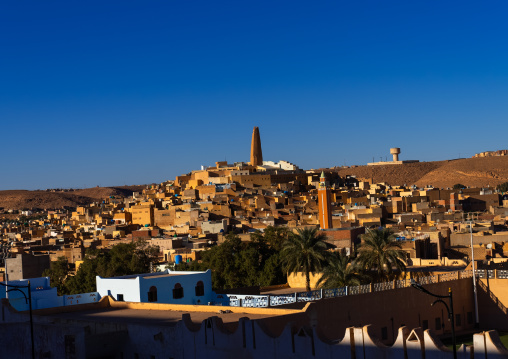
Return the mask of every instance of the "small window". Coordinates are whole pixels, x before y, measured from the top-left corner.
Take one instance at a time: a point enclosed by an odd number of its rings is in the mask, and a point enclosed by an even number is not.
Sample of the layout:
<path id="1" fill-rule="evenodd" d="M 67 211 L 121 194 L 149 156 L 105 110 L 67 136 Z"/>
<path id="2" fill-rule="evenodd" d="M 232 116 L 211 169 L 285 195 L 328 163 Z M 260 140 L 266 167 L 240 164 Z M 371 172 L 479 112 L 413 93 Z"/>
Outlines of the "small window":
<path id="1" fill-rule="evenodd" d="M 156 302 L 157 300 L 157 288 L 155 286 L 151 286 L 148 293 L 148 301 L 151 302 Z"/>
<path id="2" fill-rule="evenodd" d="M 173 290 L 173 297 L 174 299 L 178 299 L 183 298 L 184 294 L 183 288 L 180 283 L 176 283 Z"/>
<path id="3" fill-rule="evenodd" d="M 65 350 L 66 356 L 73 357 L 76 353 L 75 336 L 73 335 L 65 335 L 64 340 Z"/>
<path id="4" fill-rule="evenodd" d="M 117 301 L 124 301 L 124 295 L 122 294 L 117 294 Z"/>
<path id="5" fill-rule="evenodd" d="M 428 322 L 428 320 L 423 320 L 422 323 L 422 329 L 425 330 L 429 329 Z"/>
<path id="6" fill-rule="evenodd" d="M 381 339 L 383 340 L 387 340 L 388 338 L 388 332 L 387 327 L 382 327 L 381 332 Z"/>
<path id="7" fill-rule="evenodd" d="M 442 329 L 441 322 L 441 318 L 437 317 L 436 319 L 435 317 L 435 330 L 440 330 Z"/>
<path id="8" fill-rule="evenodd" d="M 461 316 L 460 314 L 456 314 L 455 317 L 455 325 L 458 326 L 462 326 L 461 320 Z"/>
<path id="9" fill-rule="evenodd" d="M 473 313 L 471 312 L 467 312 L 467 323 L 471 325 L 472 323 L 473 325 Z"/>
<path id="10" fill-rule="evenodd" d="M 195 289 L 195 295 L 198 296 L 204 296 L 204 285 L 202 281 L 198 281 L 196 286 Z"/>

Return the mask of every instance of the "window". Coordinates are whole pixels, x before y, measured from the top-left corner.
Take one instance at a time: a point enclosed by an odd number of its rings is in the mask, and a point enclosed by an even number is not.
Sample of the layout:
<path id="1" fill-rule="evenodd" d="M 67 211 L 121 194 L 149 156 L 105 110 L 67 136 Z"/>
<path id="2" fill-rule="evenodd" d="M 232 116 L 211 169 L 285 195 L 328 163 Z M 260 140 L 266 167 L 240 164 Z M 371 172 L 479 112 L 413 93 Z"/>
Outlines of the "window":
<path id="1" fill-rule="evenodd" d="M 428 320 L 423 320 L 422 323 L 422 329 L 425 330 L 429 329 L 428 322 Z"/>
<path id="2" fill-rule="evenodd" d="M 440 330 L 442 329 L 441 324 L 441 318 L 437 317 L 436 319 L 435 317 L 435 330 Z"/>
<path id="3" fill-rule="evenodd" d="M 473 313 L 471 312 L 467 312 L 467 323 L 469 324 L 473 324 Z"/>
<path id="4" fill-rule="evenodd" d="M 148 293 L 148 301 L 151 302 L 156 302 L 157 300 L 157 288 L 155 286 L 151 286 Z"/>
<path id="5" fill-rule="evenodd" d="M 455 317 L 455 325 L 458 326 L 462 326 L 461 320 L 461 316 L 460 314 L 456 314 Z"/>
<path id="6" fill-rule="evenodd" d="M 68 358 L 75 357 L 76 352 L 75 341 L 75 336 L 73 335 L 65 335 L 64 338 L 65 353 L 65 357 Z"/>
<path id="7" fill-rule="evenodd" d="M 122 294 L 117 294 L 117 301 L 124 301 L 124 295 Z"/>
<path id="8" fill-rule="evenodd" d="M 198 281 L 196 286 L 195 289 L 195 295 L 198 296 L 204 296 L 204 285 L 202 281 Z"/>
<path id="9" fill-rule="evenodd" d="M 184 294 L 183 288 L 180 283 L 176 283 L 173 290 L 173 297 L 174 299 L 178 299 L 183 298 Z"/>
<path id="10" fill-rule="evenodd" d="M 387 327 L 382 327 L 381 330 L 381 339 L 383 340 L 387 340 L 388 338 L 388 332 Z"/>

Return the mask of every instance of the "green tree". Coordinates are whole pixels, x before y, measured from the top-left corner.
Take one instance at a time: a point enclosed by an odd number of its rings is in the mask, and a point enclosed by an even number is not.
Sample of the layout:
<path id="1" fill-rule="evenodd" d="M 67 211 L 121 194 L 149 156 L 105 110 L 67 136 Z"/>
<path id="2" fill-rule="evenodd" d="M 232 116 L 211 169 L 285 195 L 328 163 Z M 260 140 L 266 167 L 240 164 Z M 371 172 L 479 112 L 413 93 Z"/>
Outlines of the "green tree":
<path id="1" fill-rule="evenodd" d="M 504 192 L 508 192 L 508 182 L 504 182 L 504 183 L 498 185 L 497 188 L 500 191 L 504 193 Z"/>
<path id="2" fill-rule="evenodd" d="M 263 233 L 258 231 L 251 235 L 251 239 L 254 241 L 257 236 L 262 236 L 264 240 L 268 245 L 272 249 L 278 252 L 282 250 L 285 242 L 286 242 L 291 232 L 287 227 L 281 227 L 269 226 L 265 228 Z"/>
<path id="3" fill-rule="evenodd" d="M 68 294 L 72 294 L 90 292 L 96 291 L 96 276 L 107 277 L 146 273 L 150 271 L 150 264 L 156 261 L 159 250 L 158 247 L 150 246 L 145 242 L 141 241 L 133 243 L 121 243 L 114 246 L 108 250 L 92 250 L 88 251 L 83 262 L 80 266 L 75 276 L 68 278 L 65 284 Z"/>
<path id="4" fill-rule="evenodd" d="M 458 183 L 454 185 L 453 184 L 453 189 L 463 189 L 467 187 L 459 183 Z"/>
<path id="5" fill-rule="evenodd" d="M 297 233 L 289 236 L 283 247 L 282 256 L 285 270 L 292 273 L 303 272 L 305 276 L 306 284 L 306 290 L 310 292 L 310 273 L 314 274 L 321 271 L 328 255 L 326 243 L 324 242 L 325 236 L 318 233 L 318 227 L 313 228 L 297 229 Z"/>
<path id="6" fill-rule="evenodd" d="M 285 283 L 287 279 L 282 267 L 280 257 L 280 253 L 274 249 L 261 232 L 252 234 L 250 242 L 242 242 L 237 234 L 231 233 L 227 234 L 224 242 L 218 246 L 215 246 L 203 252 L 201 261 L 196 261 L 189 263 L 183 263 L 175 267 L 176 270 L 212 270 L 212 285 L 214 289 L 218 290 L 252 286 L 265 286 Z"/>
<path id="7" fill-rule="evenodd" d="M 51 262 L 50 269 L 46 269 L 41 275 L 45 277 L 50 277 L 50 282 L 52 287 L 56 287 L 58 295 L 62 295 L 66 293 L 65 281 L 69 273 L 69 265 L 66 256 L 58 257 L 57 261 Z"/>
<path id="8" fill-rule="evenodd" d="M 395 271 L 397 270 L 401 273 L 406 271 L 405 253 L 401 248 L 401 244 L 395 240 L 395 236 L 391 230 L 386 228 L 379 228 L 377 229 L 367 229 L 367 233 L 362 236 L 362 242 L 359 248 L 357 261 L 361 268 L 375 273 L 374 279 L 379 280 L 390 280 L 395 278 L 399 275 Z"/>
<path id="9" fill-rule="evenodd" d="M 352 260 L 351 256 L 348 256 L 339 252 L 331 255 L 329 259 L 328 264 L 324 267 L 322 276 L 317 283 L 319 288 L 338 288 L 346 286 L 356 286 L 361 284 L 364 277 L 361 273 L 355 262 Z"/>
<path id="10" fill-rule="evenodd" d="M 75 276 L 70 276 L 65 283 L 67 294 L 74 294 L 92 292 L 96 291 L 96 277 L 99 273 L 98 267 L 100 262 L 104 262 L 105 253 L 98 250 L 92 250 L 87 252 L 82 263 L 77 271 Z M 103 268 L 106 265 L 102 264 Z"/>

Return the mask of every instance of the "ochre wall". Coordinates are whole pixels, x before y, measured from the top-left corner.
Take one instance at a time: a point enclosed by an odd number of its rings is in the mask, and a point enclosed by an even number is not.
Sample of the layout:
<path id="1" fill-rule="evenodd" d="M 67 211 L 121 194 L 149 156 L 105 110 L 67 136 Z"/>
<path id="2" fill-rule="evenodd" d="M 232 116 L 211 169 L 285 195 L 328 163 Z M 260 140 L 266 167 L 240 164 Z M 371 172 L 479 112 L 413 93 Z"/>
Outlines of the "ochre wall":
<path id="1" fill-rule="evenodd" d="M 313 302 L 308 311 L 309 317 L 318 320 L 320 332 L 327 338 L 332 339 L 341 337 L 347 327 L 360 326 L 372 324 L 375 335 L 381 338 L 381 329 L 386 326 L 388 335 L 387 342 L 394 339 L 393 337 L 400 326 L 407 326 L 411 328 L 422 327 L 424 319 L 428 321 L 428 328 L 433 330 L 439 335 L 450 333 L 451 329 L 447 316 L 445 307 L 441 304 L 431 305 L 436 299 L 411 287 L 328 299 Z M 474 317 L 473 285 L 471 277 L 457 280 L 425 285 L 424 287 L 435 294 L 448 295 L 448 288 L 452 289 L 454 296 L 454 306 L 455 314 L 459 314 L 461 318 L 461 325 L 456 325 L 457 332 L 472 329 L 475 323 L 467 324 L 467 313 L 472 312 Z M 444 330 L 435 330 L 435 321 L 437 317 L 444 326 Z M 289 308 L 299 308 L 305 303 L 295 303 L 284 307 Z M 447 304 L 448 300 L 444 299 Z"/>
<path id="2" fill-rule="evenodd" d="M 306 279 L 304 273 L 292 273 L 287 276 L 288 283 L 291 288 L 297 288 L 301 289 L 306 287 Z M 322 274 L 317 272 L 314 276 L 311 272 L 310 274 L 310 286 L 312 290 L 316 289 L 317 285 L 316 284 Z"/>

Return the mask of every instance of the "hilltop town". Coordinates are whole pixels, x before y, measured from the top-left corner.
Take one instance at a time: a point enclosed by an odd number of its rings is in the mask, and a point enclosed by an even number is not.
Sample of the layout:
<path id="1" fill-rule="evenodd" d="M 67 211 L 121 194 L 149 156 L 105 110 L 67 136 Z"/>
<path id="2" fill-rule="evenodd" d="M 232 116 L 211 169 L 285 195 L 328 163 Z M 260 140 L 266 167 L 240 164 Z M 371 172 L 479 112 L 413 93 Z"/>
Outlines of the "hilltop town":
<path id="1" fill-rule="evenodd" d="M 26 313 L 35 311 L 37 327 L 51 339 L 44 341 L 36 333 L 37 347 L 63 355 L 58 345 L 61 327 L 76 334 L 65 335 L 65 353 L 82 351 L 80 358 L 119 357 L 139 358 L 139 354 L 172 352 L 175 357 L 188 357 L 178 339 L 203 345 L 192 344 L 195 358 L 225 351 L 231 355 L 264 354 L 256 351 L 256 341 L 275 348 L 268 356 L 286 355 L 288 345 L 299 345 L 306 354 L 343 352 L 371 351 L 374 358 L 391 351 L 402 357 L 415 348 L 438 356 L 447 352 L 437 342 L 439 337 L 455 341 L 455 330 L 487 345 L 461 348 L 461 353 L 505 354 L 496 334 L 476 329 L 506 329 L 508 311 L 496 294 L 505 300 L 504 282 L 508 276 L 508 186 L 503 167 L 492 167 L 487 177 L 481 168 L 506 159 L 503 154 L 431 163 L 399 160 L 400 148 L 390 148 L 394 161 L 376 162 L 360 167 L 303 170 L 289 161 L 264 161 L 259 129 L 254 127 L 249 161 L 232 163 L 221 161 L 159 184 L 79 190 L 39 190 L 30 206 L 31 191 L 4 192 L 3 201 L 12 207 L 2 207 L 0 262 L 5 288 L 29 288 L 20 294 L 0 293 L 7 314 L 2 317 L 4 331 L 16 323 L 26 323 Z M 287 270 L 288 243 L 306 236 L 319 242 L 324 256 L 312 271 L 300 262 Z M 386 234 L 386 246 L 397 251 L 386 264 L 370 265 L 356 272 L 354 259 L 361 263 L 367 241 Z M 446 322 L 442 309 L 429 307 L 424 294 L 413 291 L 423 284 L 440 293 L 453 292 L 457 312 L 449 314 L 456 322 Z M 22 324 L 7 336 L 21 341 L 9 343 L 7 353 L 26 353 L 26 327 Z M 221 343 L 211 345 L 208 338 L 216 327 Z M 476 173 L 459 181 L 453 173 Z M 476 188 L 470 184 L 486 179 L 492 182 Z M 346 279 L 335 280 L 333 270 L 344 273 Z M 478 276 L 479 294 L 471 281 Z M 145 331 L 152 334 L 144 340 L 139 334 Z M 231 339 L 242 333 L 244 342 Z M 446 183 L 449 187 L 437 187 L 431 183 Z M 166 344 L 161 338 L 167 335 L 172 339 Z M 330 344 L 343 334 L 341 343 Z"/>
<path id="2" fill-rule="evenodd" d="M 451 261 L 463 264 L 469 262 L 470 252 L 467 248 L 471 221 L 475 254 L 481 265 L 494 264 L 503 267 L 508 254 L 508 229 L 506 225 L 508 197 L 494 187 L 467 187 L 468 179 L 447 188 L 421 185 L 425 180 L 464 166 L 459 161 L 500 161 L 508 157 L 491 157 L 429 163 L 388 164 L 381 166 L 304 170 L 287 161 L 263 161 L 259 130 L 254 128 L 250 161 L 233 163 L 222 161 L 159 184 L 118 188 L 102 188 L 83 190 L 49 190 L 45 192 L 65 199 L 61 208 L 41 209 L 51 201 L 40 200 L 33 208 L 27 200 L 21 209 L 3 207 L 1 266 L 6 260 L 19 270 L 12 279 L 26 278 L 28 269 L 31 276 L 38 276 L 60 257 L 65 257 L 74 270 L 82 263 L 87 250 L 109 248 L 117 244 L 144 240 L 160 249 L 157 266 L 161 268 L 174 262 L 177 255 L 185 261 L 199 260 L 203 251 L 222 242 L 227 233 L 235 233 L 248 242 L 251 233 L 273 227 L 300 228 L 319 225 L 331 249 L 352 254 L 366 228 L 388 227 L 397 235 L 406 251 L 409 265 L 423 265 L 428 261 L 444 265 Z M 29 191 L 5 191 L 10 193 L 10 204 L 19 207 L 19 200 L 11 198 L 16 195 L 31 196 Z M 320 223 L 320 203 L 327 201 L 328 224 Z M 319 199 L 320 179 L 325 184 L 328 198 Z M 399 184 L 412 175 L 415 183 Z M 455 178 L 441 176 L 442 181 L 455 182 Z M 503 173 L 504 169 L 497 167 L 490 172 Z M 500 184 L 505 179 L 498 175 L 495 183 Z M 387 180 L 381 182 L 382 170 Z M 6 204 L 9 196 L 3 195 Z M 477 163 L 471 168 L 483 166 Z"/>

